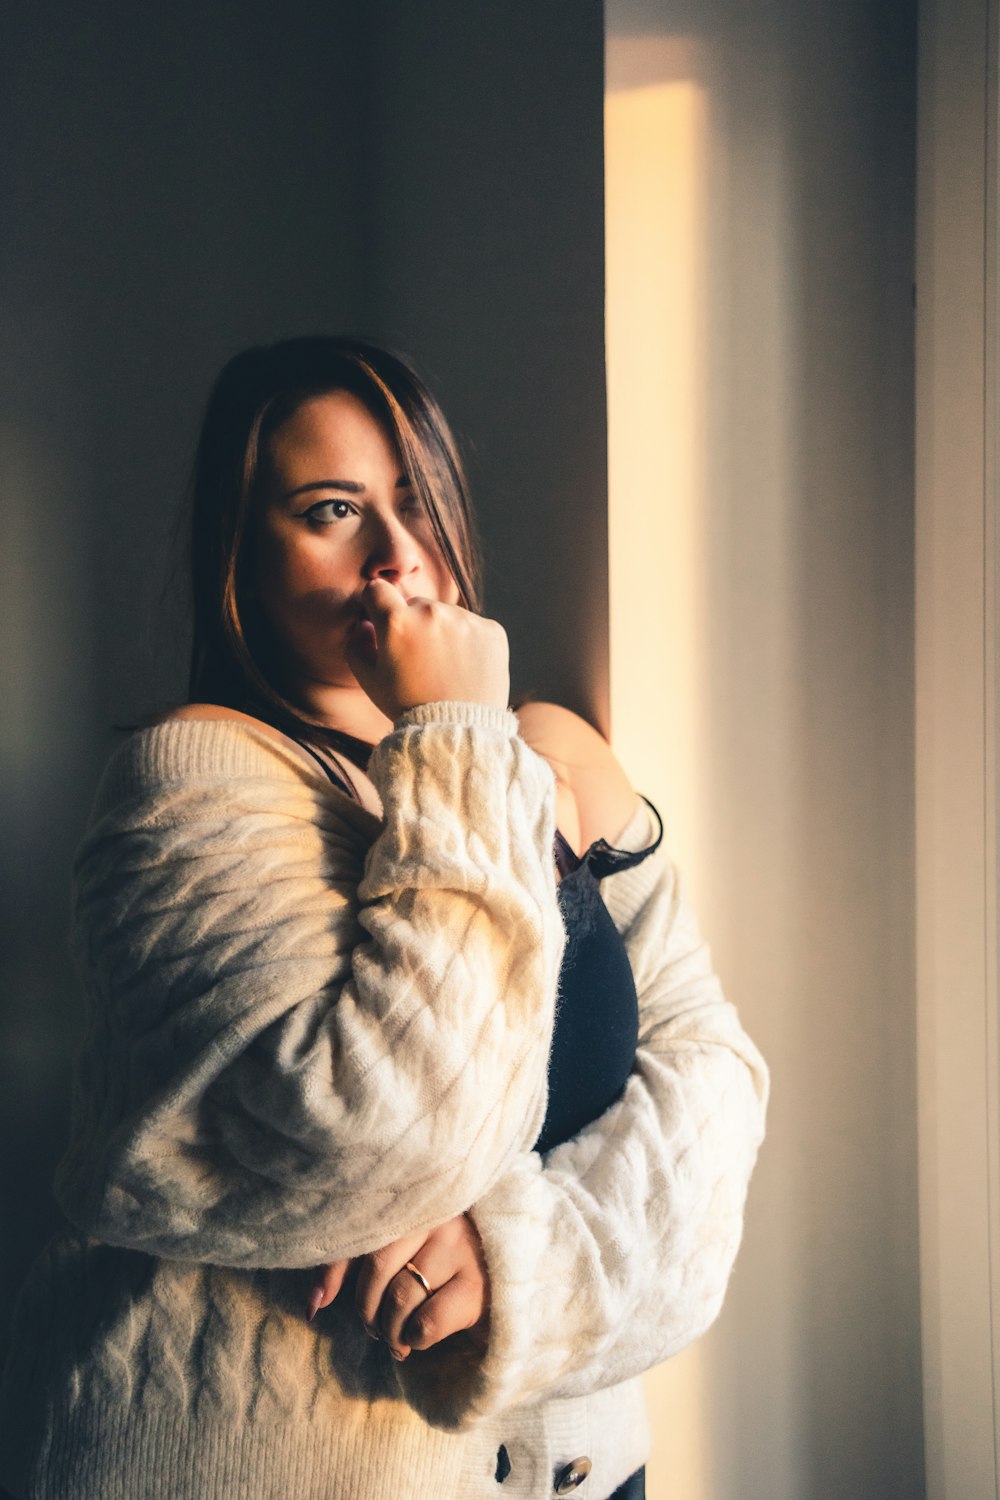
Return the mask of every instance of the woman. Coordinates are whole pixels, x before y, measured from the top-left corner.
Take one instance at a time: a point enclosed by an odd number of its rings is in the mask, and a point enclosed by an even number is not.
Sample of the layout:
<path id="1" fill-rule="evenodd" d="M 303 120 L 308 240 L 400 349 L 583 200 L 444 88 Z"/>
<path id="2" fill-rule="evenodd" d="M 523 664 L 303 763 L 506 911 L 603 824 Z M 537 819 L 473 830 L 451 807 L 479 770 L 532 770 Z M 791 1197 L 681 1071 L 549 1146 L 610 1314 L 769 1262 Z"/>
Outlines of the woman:
<path id="1" fill-rule="evenodd" d="M 197 455 L 192 555 L 195 616 L 191 703 L 129 738 L 109 762 L 77 865 L 74 941 L 92 1015 L 78 1070 L 72 1143 L 58 1175 L 58 1196 L 74 1227 L 44 1252 L 24 1292 L 4 1387 L 1 1479 L 16 1496 L 255 1500 L 448 1496 L 639 1495 L 647 1438 L 638 1375 L 700 1334 L 716 1316 L 738 1243 L 746 1185 L 762 1133 L 767 1072 L 720 991 L 650 814 L 598 735 L 574 716 L 542 703 L 509 713 L 505 633 L 479 614 L 474 533 L 456 449 L 436 404 L 403 361 L 358 340 L 302 339 L 243 354 L 226 366 L 210 399 Z"/>

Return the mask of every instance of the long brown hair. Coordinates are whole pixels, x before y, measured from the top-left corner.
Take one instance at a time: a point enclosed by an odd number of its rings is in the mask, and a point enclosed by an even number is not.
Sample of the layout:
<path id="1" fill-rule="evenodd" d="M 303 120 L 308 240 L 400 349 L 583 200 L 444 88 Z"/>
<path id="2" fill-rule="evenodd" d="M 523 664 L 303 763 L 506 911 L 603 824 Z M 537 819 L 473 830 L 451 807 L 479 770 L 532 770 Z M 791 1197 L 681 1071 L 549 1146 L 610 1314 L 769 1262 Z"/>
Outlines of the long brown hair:
<path id="1" fill-rule="evenodd" d="M 466 482 L 454 438 L 436 401 L 405 359 L 363 339 L 350 337 L 301 337 L 245 351 L 226 363 L 210 394 L 197 447 L 193 477 L 190 545 L 193 627 L 188 699 L 248 710 L 303 739 L 336 745 L 363 762 L 363 749 L 357 741 L 311 722 L 281 691 L 269 629 L 245 587 L 252 575 L 250 511 L 269 437 L 306 399 L 340 389 L 358 396 L 394 438 L 410 483 L 425 509 L 436 544 L 455 581 L 463 606 L 480 613 L 480 552 Z"/>

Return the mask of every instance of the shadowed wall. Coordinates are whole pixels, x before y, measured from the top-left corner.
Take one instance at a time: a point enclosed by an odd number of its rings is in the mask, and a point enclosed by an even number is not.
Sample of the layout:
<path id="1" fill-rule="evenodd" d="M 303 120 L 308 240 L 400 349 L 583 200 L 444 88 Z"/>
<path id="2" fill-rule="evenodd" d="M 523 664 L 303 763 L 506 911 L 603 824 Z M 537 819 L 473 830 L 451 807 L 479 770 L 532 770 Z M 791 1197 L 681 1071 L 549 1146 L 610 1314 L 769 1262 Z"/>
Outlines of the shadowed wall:
<path id="1" fill-rule="evenodd" d="M 515 681 L 600 715 L 606 710 L 605 442 L 603 421 L 602 22 L 595 0 L 524 1 L 482 8 L 338 0 L 204 5 L 72 7 L 46 1 L 6 16 L 0 58 L 0 184 L 6 217 L 1 245 L 0 617 L 3 627 L 2 969 L 0 973 L 0 1228 L 3 1323 L 29 1258 L 56 1221 L 48 1184 L 66 1132 L 68 1065 L 81 1017 L 66 941 L 70 865 L 113 726 L 181 698 L 187 637 L 177 591 L 169 588 L 180 502 L 207 387 L 225 358 L 247 344 L 310 331 L 359 331 L 387 338 L 415 358 L 453 416 L 470 461 L 489 559 L 489 604 L 511 631 Z"/>

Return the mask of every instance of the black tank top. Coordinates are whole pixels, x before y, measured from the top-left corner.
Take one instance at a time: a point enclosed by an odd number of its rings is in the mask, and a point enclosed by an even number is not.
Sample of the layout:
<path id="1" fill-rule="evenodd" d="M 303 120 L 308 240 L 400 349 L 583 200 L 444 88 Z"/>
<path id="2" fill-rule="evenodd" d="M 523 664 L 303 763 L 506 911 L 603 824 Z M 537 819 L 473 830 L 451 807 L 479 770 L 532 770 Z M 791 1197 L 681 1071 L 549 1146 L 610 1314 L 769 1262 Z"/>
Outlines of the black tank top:
<path id="1" fill-rule="evenodd" d="M 556 1018 L 549 1060 L 549 1091 L 546 1116 L 534 1149 L 543 1152 L 572 1137 L 600 1115 L 620 1096 L 633 1065 L 638 1037 L 638 997 L 626 949 L 600 893 L 599 880 L 639 864 L 658 848 L 664 831 L 658 813 L 652 808 L 660 829 L 654 844 L 636 853 L 616 849 L 600 838 L 578 858 L 560 832 L 556 834 L 556 863 L 562 877 L 557 893 L 567 936 L 560 972 Z"/>
<path id="2" fill-rule="evenodd" d="M 600 894 L 599 881 L 612 874 L 635 867 L 658 848 L 664 832 L 657 810 L 647 801 L 660 827 L 656 840 L 648 848 L 635 852 L 618 850 L 599 838 L 578 858 L 561 833 L 556 834 L 554 858 L 561 877 L 557 895 L 567 938 L 559 975 L 557 1008 L 548 1066 L 548 1098 L 545 1118 L 534 1149 L 542 1153 L 575 1136 L 585 1125 L 598 1118 L 620 1095 L 633 1066 L 638 1036 L 638 1000 L 630 963 L 622 940 Z M 305 742 L 296 741 L 317 763 L 334 786 L 356 801 L 357 793 L 342 774 Z"/>

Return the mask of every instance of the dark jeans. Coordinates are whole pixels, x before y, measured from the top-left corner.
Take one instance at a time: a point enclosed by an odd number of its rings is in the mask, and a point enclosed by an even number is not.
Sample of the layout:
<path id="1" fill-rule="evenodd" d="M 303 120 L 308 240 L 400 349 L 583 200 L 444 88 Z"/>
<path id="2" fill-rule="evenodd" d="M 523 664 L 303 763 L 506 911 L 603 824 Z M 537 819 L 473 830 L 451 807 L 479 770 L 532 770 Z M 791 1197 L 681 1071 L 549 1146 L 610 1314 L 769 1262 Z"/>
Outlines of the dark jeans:
<path id="1" fill-rule="evenodd" d="M 609 1500 L 645 1500 L 645 1469 L 642 1468 L 625 1481 L 609 1498 Z"/>

